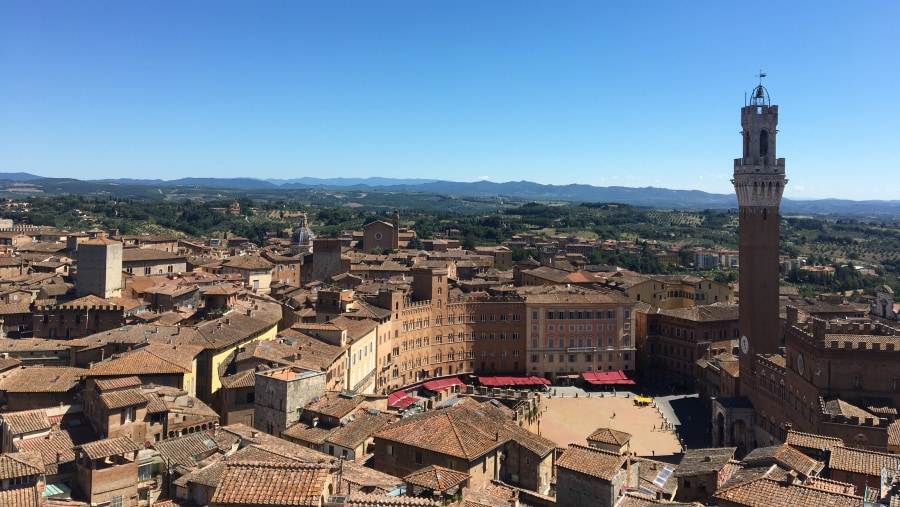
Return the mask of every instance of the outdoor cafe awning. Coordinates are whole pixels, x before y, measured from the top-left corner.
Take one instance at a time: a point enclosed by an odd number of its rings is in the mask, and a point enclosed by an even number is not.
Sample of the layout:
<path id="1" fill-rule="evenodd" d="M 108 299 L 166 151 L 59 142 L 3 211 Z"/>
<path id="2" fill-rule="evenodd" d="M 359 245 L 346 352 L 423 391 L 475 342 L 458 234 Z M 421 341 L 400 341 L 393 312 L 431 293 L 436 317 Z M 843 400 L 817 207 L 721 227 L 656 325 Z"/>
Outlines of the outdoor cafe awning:
<path id="1" fill-rule="evenodd" d="M 396 408 L 405 408 L 419 401 L 419 398 L 409 395 L 405 390 L 399 390 L 389 394 L 388 399 L 388 406 Z"/>
<path id="2" fill-rule="evenodd" d="M 624 371 L 619 370 L 617 371 L 595 372 L 586 372 L 582 373 L 582 378 L 587 382 L 593 385 L 635 385 L 634 381 L 627 377 Z"/>
<path id="3" fill-rule="evenodd" d="M 449 378 L 438 379 L 425 382 L 421 385 L 430 391 L 437 392 L 443 391 L 455 385 L 461 388 L 466 386 L 458 377 L 451 377 Z"/>
<path id="4" fill-rule="evenodd" d="M 500 376 L 483 376 L 478 378 L 483 386 L 492 387 L 513 387 L 517 386 L 526 387 L 549 385 L 552 383 L 548 380 L 537 376 L 522 377 Z"/>

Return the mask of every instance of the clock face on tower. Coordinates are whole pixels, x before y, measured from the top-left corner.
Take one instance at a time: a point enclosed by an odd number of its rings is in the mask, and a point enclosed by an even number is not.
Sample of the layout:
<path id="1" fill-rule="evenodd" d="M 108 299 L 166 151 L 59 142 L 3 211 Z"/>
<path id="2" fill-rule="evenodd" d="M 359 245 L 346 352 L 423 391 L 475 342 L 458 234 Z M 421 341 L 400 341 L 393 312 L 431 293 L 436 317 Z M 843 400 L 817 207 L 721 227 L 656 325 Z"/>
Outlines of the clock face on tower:
<path id="1" fill-rule="evenodd" d="M 749 341 L 746 335 L 745 335 L 741 337 L 740 342 L 741 351 L 745 354 L 748 353 L 749 349 Z"/>
<path id="2" fill-rule="evenodd" d="M 802 354 L 799 354 L 797 358 L 797 369 L 799 374 L 803 376 L 805 369 L 805 362 L 804 358 Z"/>

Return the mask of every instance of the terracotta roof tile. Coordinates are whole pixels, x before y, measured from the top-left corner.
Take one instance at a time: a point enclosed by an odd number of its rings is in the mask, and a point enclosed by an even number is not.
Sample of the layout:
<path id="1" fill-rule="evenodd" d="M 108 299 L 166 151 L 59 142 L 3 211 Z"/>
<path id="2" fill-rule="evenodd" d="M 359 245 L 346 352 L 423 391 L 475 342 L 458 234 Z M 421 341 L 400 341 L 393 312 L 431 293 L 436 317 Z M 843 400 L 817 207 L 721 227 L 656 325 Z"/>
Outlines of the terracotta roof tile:
<path id="1" fill-rule="evenodd" d="M 575 444 L 571 444 L 556 461 L 557 467 L 577 472 L 610 481 L 617 472 L 622 469 L 628 457 L 604 451 L 599 449 L 582 446 Z"/>
<path id="2" fill-rule="evenodd" d="M 196 465 L 198 456 L 213 453 L 223 453 L 231 449 L 232 445 L 238 442 L 239 438 L 230 433 L 219 431 L 218 435 L 211 435 L 207 432 L 192 433 L 185 436 L 170 438 L 153 444 L 153 448 L 158 451 L 164 459 L 183 466 L 191 467 Z"/>
<path id="3" fill-rule="evenodd" d="M 95 383 L 101 391 L 106 391 L 110 390 L 136 387 L 140 387 L 142 384 L 140 380 L 137 376 L 126 376 L 126 377 L 102 379 L 95 379 Z"/>
<path id="4" fill-rule="evenodd" d="M 677 477 L 692 476 L 706 473 L 719 472 L 730 462 L 734 455 L 736 448 L 732 447 L 726 448 L 717 448 L 693 449 L 686 451 L 677 469 L 673 475 Z"/>
<path id="5" fill-rule="evenodd" d="M 407 417 L 377 433 L 374 437 L 405 444 L 420 447 L 444 454 L 469 460 L 476 458 L 510 440 L 515 440 L 523 447 L 541 457 L 548 455 L 556 447 L 553 442 L 525 430 L 499 412 L 470 399 L 466 399 L 448 408 Z"/>
<path id="6" fill-rule="evenodd" d="M 836 447 L 843 447 L 843 440 L 839 438 L 806 433 L 790 430 L 787 435 L 785 443 L 794 447 L 817 451 L 821 449 L 830 450 Z"/>
<path id="7" fill-rule="evenodd" d="M 65 464 L 74 461 L 74 453 L 73 448 L 75 444 L 69 431 L 66 430 L 52 431 L 47 437 L 40 436 L 16 441 L 14 446 L 21 452 L 40 452 L 47 474 L 54 474 L 58 473 L 58 465 Z"/>
<path id="8" fill-rule="evenodd" d="M 7 507 L 43 507 L 43 502 L 39 503 L 35 499 L 40 498 L 40 494 L 37 489 L 37 484 L 31 486 L 14 489 L 0 491 L 0 505 Z"/>
<path id="9" fill-rule="evenodd" d="M 304 410 L 340 419 L 345 417 L 355 411 L 358 406 L 366 399 L 362 396 L 354 396 L 350 397 L 342 395 L 339 391 L 328 391 L 316 401 L 307 405 Z"/>
<path id="10" fill-rule="evenodd" d="M 304 422 L 299 422 L 282 431 L 282 435 L 290 440 L 295 440 L 307 444 L 319 445 L 323 444 L 330 435 L 338 429 L 338 427 L 334 427 L 312 426 Z"/>
<path id="11" fill-rule="evenodd" d="M 148 401 L 143 392 L 140 388 L 129 389 L 106 392 L 100 394 L 100 398 L 104 405 L 109 409 L 116 409 L 131 406 L 145 405 Z"/>
<path id="12" fill-rule="evenodd" d="M 264 506 L 313 506 L 318 507 L 321 503 L 325 483 L 331 470 L 327 465 L 302 463 L 288 464 L 243 462 L 227 464 L 210 502 L 216 504 Z"/>
<path id="13" fill-rule="evenodd" d="M 696 502 L 673 502 L 662 500 L 658 500 L 654 498 L 637 493 L 630 492 L 625 494 L 622 498 L 616 505 L 616 507 L 653 507 L 661 505 L 668 507 L 702 507 L 703 504 Z"/>
<path id="14" fill-rule="evenodd" d="M 223 267 L 244 270 L 271 270 L 274 266 L 274 264 L 263 258 L 258 255 L 247 255 L 245 256 L 233 257 L 227 259 L 222 263 Z"/>
<path id="15" fill-rule="evenodd" d="M 609 428 L 599 428 L 586 438 L 588 442 L 594 441 L 606 444 L 621 446 L 627 444 L 632 435 L 628 433 Z"/>
<path id="16" fill-rule="evenodd" d="M 0 374 L 0 390 L 17 393 L 25 393 L 52 392 L 61 393 L 70 391 L 77 387 L 87 370 L 81 368 L 67 367 L 32 366 L 11 370 Z"/>
<path id="17" fill-rule="evenodd" d="M 824 463 L 814 460 L 788 444 L 757 448 L 743 458 L 742 463 L 745 466 L 756 466 L 773 464 L 777 464 L 782 468 L 788 470 L 793 470 L 805 476 L 815 475 L 824 468 Z"/>
<path id="18" fill-rule="evenodd" d="M 253 387 L 255 386 L 255 369 L 248 369 L 229 376 L 219 377 L 223 388 L 228 389 L 235 389 Z"/>
<path id="19" fill-rule="evenodd" d="M 93 459 L 103 458 L 115 455 L 119 455 L 137 451 L 142 448 L 127 437 L 112 438 L 99 440 L 81 445 L 80 448 L 88 458 Z"/>
<path id="20" fill-rule="evenodd" d="M 443 492 L 461 485 L 470 479 L 470 475 L 464 472 L 431 465 L 413 472 L 403 478 L 405 482 L 438 492 Z"/>
<path id="21" fill-rule="evenodd" d="M 660 491 L 672 496 L 675 492 L 677 487 L 677 479 L 670 473 L 661 487 L 654 483 L 654 482 L 667 466 L 674 470 L 678 467 L 667 463 L 650 459 L 637 457 L 633 459 L 639 463 L 640 488 L 654 493 Z"/>
<path id="22" fill-rule="evenodd" d="M 362 445 L 377 432 L 384 428 L 394 420 L 394 416 L 388 413 L 373 414 L 366 411 L 362 411 L 356 415 L 355 420 L 350 422 L 344 426 L 340 427 L 326 437 L 326 441 L 345 448 L 354 449 Z"/>
<path id="23" fill-rule="evenodd" d="M 854 495 L 856 487 L 852 484 L 818 477 L 809 477 L 804 483 L 805 486 L 825 491 L 847 495 Z"/>
<path id="24" fill-rule="evenodd" d="M 900 455 L 891 454 L 844 447 L 836 447 L 831 450 L 830 458 L 828 465 L 830 469 L 839 470 L 854 473 L 863 474 L 875 477 L 880 476 L 882 466 L 886 466 L 889 471 L 899 470 L 900 466 Z"/>
<path id="25" fill-rule="evenodd" d="M 373 494 L 360 494 L 354 493 L 349 497 L 344 505 L 346 507 L 438 507 L 444 504 L 440 502 L 425 498 L 405 496 L 389 496 Z"/>
<path id="26" fill-rule="evenodd" d="M 9 426 L 10 435 L 19 435 L 49 430 L 51 426 L 45 409 L 30 410 L 17 412 L 4 413 L 0 416 Z"/>
<path id="27" fill-rule="evenodd" d="M 847 402 L 841 399 L 834 399 L 825 401 L 825 412 L 832 415 L 842 415 L 848 417 L 858 417 L 861 421 L 867 418 L 872 418 L 875 425 L 879 425 L 879 418 L 873 414 L 865 410 Z"/>
<path id="28" fill-rule="evenodd" d="M 888 446 L 900 446 L 900 420 L 896 420 L 887 427 L 888 436 Z"/>
<path id="29" fill-rule="evenodd" d="M 42 458 L 40 453 L 36 452 L 18 452 L 0 455 L 0 480 L 4 480 L 31 475 L 44 474 L 44 467 Z"/>
<path id="30" fill-rule="evenodd" d="M 202 351 L 201 347 L 189 345 L 167 345 L 156 343 L 150 343 L 138 349 L 112 356 L 106 361 L 95 365 L 87 371 L 87 376 L 149 375 L 162 374 L 183 374 L 192 372 L 192 364 L 194 357 Z"/>
<path id="31" fill-rule="evenodd" d="M 820 507 L 826 505 L 830 507 L 857 507 L 863 503 L 861 497 L 824 491 L 814 488 L 796 484 L 789 485 L 782 481 L 766 477 L 729 487 L 721 489 L 715 493 L 714 497 L 719 500 L 749 507 L 789 506 L 794 507 Z"/>

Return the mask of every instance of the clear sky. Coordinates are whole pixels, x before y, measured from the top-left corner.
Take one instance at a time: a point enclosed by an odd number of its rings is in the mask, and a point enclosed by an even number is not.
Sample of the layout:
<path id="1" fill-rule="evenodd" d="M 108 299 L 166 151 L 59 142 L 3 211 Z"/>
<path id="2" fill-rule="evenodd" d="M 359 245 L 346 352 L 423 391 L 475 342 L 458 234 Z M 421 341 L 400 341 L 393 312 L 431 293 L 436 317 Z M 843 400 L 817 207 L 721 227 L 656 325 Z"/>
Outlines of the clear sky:
<path id="1" fill-rule="evenodd" d="M 768 75 L 763 82 L 780 110 L 778 156 L 787 158 L 788 198 L 900 199 L 900 3 L 894 0 L 757 2 L 456 0 L 188 1 L 0 1 L 0 172 L 29 172 L 43 176 L 163 178 L 198 177 L 424 177 L 462 181 L 478 180 L 663 187 L 731 193 L 732 158 L 741 156 L 740 109 L 761 68 Z"/>

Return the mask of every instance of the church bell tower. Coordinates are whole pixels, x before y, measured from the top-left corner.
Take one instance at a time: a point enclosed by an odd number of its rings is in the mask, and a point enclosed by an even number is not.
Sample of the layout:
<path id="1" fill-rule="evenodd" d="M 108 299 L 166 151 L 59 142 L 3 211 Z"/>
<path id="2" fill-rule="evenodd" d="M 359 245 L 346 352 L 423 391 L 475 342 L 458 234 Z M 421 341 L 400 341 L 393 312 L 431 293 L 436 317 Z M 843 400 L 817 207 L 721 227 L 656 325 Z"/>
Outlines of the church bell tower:
<path id="1" fill-rule="evenodd" d="M 778 105 L 771 105 L 768 91 L 761 84 L 765 73 L 760 73 L 760 84 L 754 88 L 750 100 L 741 110 L 743 156 L 734 160 L 733 182 L 739 205 L 739 310 L 741 383 L 755 382 L 755 354 L 778 354 L 783 342 L 779 323 L 779 244 L 780 222 L 779 211 L 784 187 L 788 181 L 785 177 L 785 160 L 776 156 Z"/>

